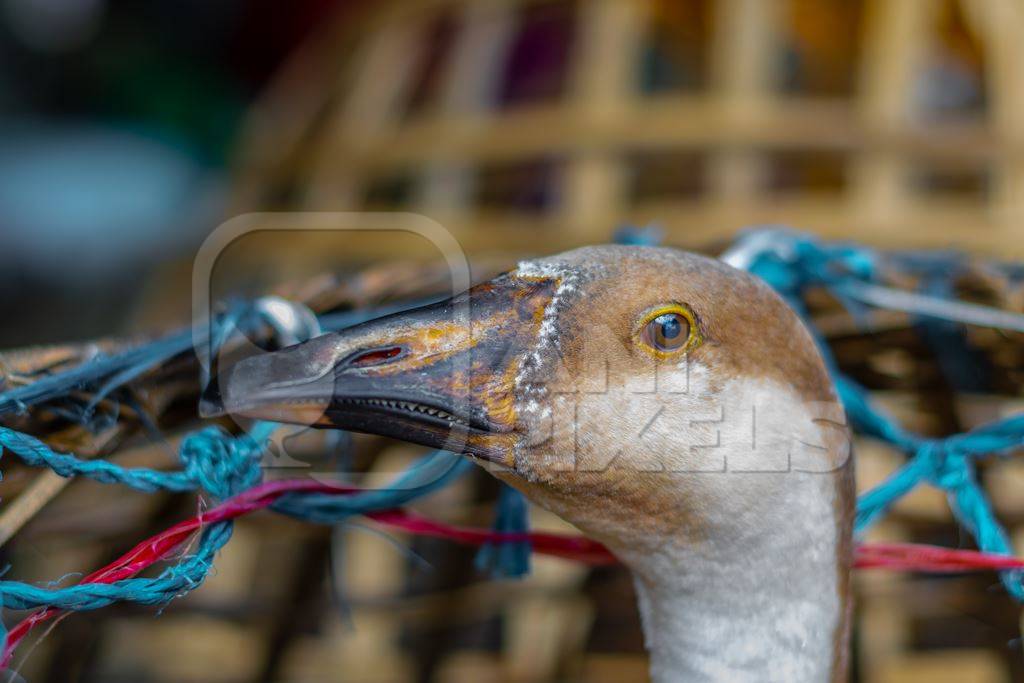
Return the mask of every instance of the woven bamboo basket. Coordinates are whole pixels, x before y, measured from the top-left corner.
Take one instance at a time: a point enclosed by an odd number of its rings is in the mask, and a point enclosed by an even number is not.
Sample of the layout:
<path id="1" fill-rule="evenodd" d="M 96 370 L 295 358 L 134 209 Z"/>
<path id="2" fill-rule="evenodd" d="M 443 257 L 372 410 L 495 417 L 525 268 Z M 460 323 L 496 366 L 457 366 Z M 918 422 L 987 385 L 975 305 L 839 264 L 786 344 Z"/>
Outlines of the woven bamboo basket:
<path id="1" fill-rule="evenodd" d="M 485 0 L 478 2 L 383 3 L 363 21 L 329 29 L 292 63 L 252 118 L 242 156 L 237 212 L 271 208 L 330 210 L 401 209 L 422 212 L 450 229 L 466 249 L 550 250 L 605 240 L 621 223 L 662 225 L 672 243 L 699 248 L 732 235 L 742 225 L 781 222 L 825 236 L 855 239 L 883 247 L 961 247 L 971 251 L 1016 256 L 1024 255 L 1024 69 L 1024 7 L 1012 0 L 686 0 L 592 0 L 574 3 Z"/>

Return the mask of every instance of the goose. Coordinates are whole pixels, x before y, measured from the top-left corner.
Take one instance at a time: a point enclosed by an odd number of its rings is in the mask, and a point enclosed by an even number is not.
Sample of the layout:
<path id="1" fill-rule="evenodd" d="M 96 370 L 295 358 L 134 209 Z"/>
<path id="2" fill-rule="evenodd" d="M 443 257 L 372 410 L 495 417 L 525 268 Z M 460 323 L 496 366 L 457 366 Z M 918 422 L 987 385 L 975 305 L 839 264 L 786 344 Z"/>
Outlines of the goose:
<path id="1" fill-rule="evenodd" d="M 443 302 L 387 316 L 235 364 L 221 379 L 218 399 L 224 410 L 236 415 L 383 435 L 463 454 L 609 548 L 633 574 L 652 681 L 811 682 L 847 680 L 851 608 L 850 579 L 854 493 L 849 434 L 832 383 L 810 333 L 783 300 L 757 278 L 717 260 L 669 248 L 609 245 L 588 247 L 521 263 L 515 269 Z"/>

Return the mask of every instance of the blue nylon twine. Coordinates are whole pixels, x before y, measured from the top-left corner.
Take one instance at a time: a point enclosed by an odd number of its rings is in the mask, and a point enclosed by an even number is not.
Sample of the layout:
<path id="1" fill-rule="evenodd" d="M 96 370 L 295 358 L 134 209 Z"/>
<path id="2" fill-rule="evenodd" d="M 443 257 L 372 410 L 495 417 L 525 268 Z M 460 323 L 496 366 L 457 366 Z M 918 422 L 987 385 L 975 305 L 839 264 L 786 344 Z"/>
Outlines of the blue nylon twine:
<path id="1" fill-rule="evenodd" d="M 81 476 L 105 483 L 118 483 L 143 492 L 205 490 L 217 499 L 229 498 L 260 482 L 259 459 L 276 424 L 261 422 L 253 426 L 252 433 L 233 437 L 220 428 L 208 427 L 189 435 L 182 443 L 179 453 L 184 469 L 178 472 L 164 472 L 142 468 L 124 468 L 103 460 L 83 460 L 72 455 L 57 453 L 35 438 L 0 427 L 0 444 L 30 465 L 47 467 L 64 477 Z M 80 611 L 96 609 L 118 602 L 133 602 L 143 604 L 163 604 L 200 586 L 210 570 L 215 554 L 231 539 L 233 521 L 223 521 L 211 525 L 202 532 L 196 550 L 166 568 L 156 578 L 129 578 L 106 584 L 81 584 L 60 588 L 44 587 L 18 581 L 0 581 L 0 605 L 12 609 L 30 609 L 52 607 Z M 0 623 L 0 635 L 6 636 L 6 628 Z"/>
<path id="2" fill-rule="evenodd" d="M 167 473 L 150 470 L 121 468 L 108 462 L 104 468 L 89 467 L 102 461 L 84 461 L 69 455 L 57 454 L 30 436 L 31 450 L 23 448 L 24 439 L 10 440 L 18 445 L 17 456 L 29 451 L 34 461 L 46 466 L 57 464 L 61 476 L 84 476 L 107 483 L 119 483 L 143 492 L 205 490 L 218 499 L 232 496 L 260 483 L 259 461 L 277 424 L 260 421 L 253 428 L 251 434 L 232 436 L 218 428 L 204 428 L 183 440 L 179 454 L 185 468 L 182 472 Z M 17 581 L 0 581 L 0 595 L 4 607 L 15 609 L 50 607 L 80 611 L 96 609 L 118 602 L 134 602 L 142 604 L 163 604 L 200 586 L 212 567 L 213 557 L 231 538 L 233 520 L 214 523 L 204 530 L 195 550 L 154 578 L 129 578 L 106 584 L 84 584 L 58 588 L 39 586 Z M 312 493 L 293 493 L 282 497 L 271 506 L 276 511 L 309 521 L 334 525 L 351 517 L 401 506 L 447 485 L 473 467 L 468 460 L 444 451 L 437 451 L 407 469 L 386 488 L 341 497 Z M 12 430 L 4 430 L 6 438 Z"/>
<path id="3" fill-rule="evenodd" d="M 489 543 L 483 546 L 476 556 L 476 566 L 479 571 L 489 574 L 493 577 L 520 577 L 529 573 L 532 545 L 528 540 L 519 542 Z M 502 533 L 523 533 L 528 531 L 528 505 L 526 499 L 520 492 L 506 484 L 501 485 L 493 530 Z"/>
<path id="4" fill-rule="evenodd" d="M 232 438 L 222 428 L 211 426 L 188 435 L 183 441 L 178 455 L 185 469 L 175 472 L 166 472 L 143 468 L 125 468 L 104 460 L 83 460 L 73 455 L 56 452 L 34 437 L 0 426 L 0 444 L 30 466 L 47 467 L 64 478 L 80 476 L 104 483 L 122 484 L 139 491 L 150 493 L 159 491 L 182 492 L 203 489 L 219 500 L 228 498 L 257 484 L 260 480 L 259 458 L 262 451 L 261 443 L 269 437 L 274 424 L 262 422 L 255 425 L 251 434 Z"/>

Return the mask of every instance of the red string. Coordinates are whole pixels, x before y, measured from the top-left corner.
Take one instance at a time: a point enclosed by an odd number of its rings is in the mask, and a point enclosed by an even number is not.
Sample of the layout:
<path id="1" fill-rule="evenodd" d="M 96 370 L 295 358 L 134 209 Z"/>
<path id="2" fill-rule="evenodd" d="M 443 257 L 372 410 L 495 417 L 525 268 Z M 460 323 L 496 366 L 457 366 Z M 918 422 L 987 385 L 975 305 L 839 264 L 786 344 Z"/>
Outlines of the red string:
<path id="1" fill-rule="evenodd" d="M 179 523 L 139 544 L 115 561 L 83 578 L 81 583 L 109 583 L 134 576 L 156 563 L 168 559 L 205 525 L 232 519 L 265 508 L 286 493 L 309 492 L 345 495 L 360 492 L 358 488 L 309 480 L 282 480 L 262 484 L 192 518 Z M 370 512 L 366 516 L 388 527 L 419 535 L 446 539 L 465 544 L 478 546 L 491 542 L 530 542 L 535 552 L 596 565 L 612 564 L 618 560 L 600 543 L 581 536 L 542 532 L 506 533 L 454 525 L 432 520 L 402 509 Z M 936 573 L 950 573 L 989 570 L 1024 569 L 1024 559 L 982 552 L 903 543 L 867 543 L 856 546 L 855 567 Z M 17 646 L 35 626 L 61 614 L 62 609 L 49 608 L 36 611 L 9 631 L 0 668 L 8 666 Z"/>

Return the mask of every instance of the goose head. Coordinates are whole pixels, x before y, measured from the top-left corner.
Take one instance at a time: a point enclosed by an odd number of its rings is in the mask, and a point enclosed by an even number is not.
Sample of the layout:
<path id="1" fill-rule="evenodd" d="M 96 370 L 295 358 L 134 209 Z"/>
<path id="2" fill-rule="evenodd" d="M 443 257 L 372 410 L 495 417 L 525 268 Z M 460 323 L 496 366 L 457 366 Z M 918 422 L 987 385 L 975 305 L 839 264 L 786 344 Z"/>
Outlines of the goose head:
<path id="1" fill-rule="evenodd" d="M 633 571 L 654 680 L 837 681 L 845 676 L 853 492 L 847 433 L 842 412 L 813 339 L 794 312 L 762 281 L 715 260 L 667 248 L 598 246 L 522 263 L 516 269 L 444 302 L 378 319 L 235 365 L 221 384 L 223 410 L 254 417 L 385 435 L 466 454 L 506 482 L 608 546 Z"/>

